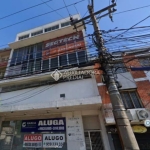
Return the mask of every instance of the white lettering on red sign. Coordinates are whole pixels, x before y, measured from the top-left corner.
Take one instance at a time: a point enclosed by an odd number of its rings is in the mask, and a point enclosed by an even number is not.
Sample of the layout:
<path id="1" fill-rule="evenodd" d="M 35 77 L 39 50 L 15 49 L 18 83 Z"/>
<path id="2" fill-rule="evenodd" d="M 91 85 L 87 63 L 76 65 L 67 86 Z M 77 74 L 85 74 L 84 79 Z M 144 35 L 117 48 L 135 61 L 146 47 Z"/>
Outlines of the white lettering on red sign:
<path id="1" fill-rule="evenodd" d="M 42 135 L 41 134 L 37 134 L 33 135 L 35 134 L 31 135 L 33 134 L 29 134 L 24 136 L 24 141 L 42 141 Z"/>

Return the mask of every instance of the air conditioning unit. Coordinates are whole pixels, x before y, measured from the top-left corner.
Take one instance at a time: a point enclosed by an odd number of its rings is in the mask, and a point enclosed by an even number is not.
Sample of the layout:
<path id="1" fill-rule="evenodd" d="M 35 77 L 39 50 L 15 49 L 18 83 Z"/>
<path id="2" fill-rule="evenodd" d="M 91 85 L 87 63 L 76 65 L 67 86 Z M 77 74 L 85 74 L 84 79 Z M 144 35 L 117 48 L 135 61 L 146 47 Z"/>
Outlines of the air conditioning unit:
<path id="1" fill-rule="evenodd" d="M 150 113 L 146 110 L 137 110 L 136 112 L 139 119 L 140 120 L 145 120 L 149 118 L 150 117 Z"/>
<path id="2" fill-rule="evenodd" d="M 138 108 L 136 109 L 128 109 L 127 111 L 128 115 L 129 113 L 131 117 L 132 115 L 132 119 L 131 122 L 138 122 L 148 119 L 150 119 L 150 111 L 149 111 L 144 108 Z"/>

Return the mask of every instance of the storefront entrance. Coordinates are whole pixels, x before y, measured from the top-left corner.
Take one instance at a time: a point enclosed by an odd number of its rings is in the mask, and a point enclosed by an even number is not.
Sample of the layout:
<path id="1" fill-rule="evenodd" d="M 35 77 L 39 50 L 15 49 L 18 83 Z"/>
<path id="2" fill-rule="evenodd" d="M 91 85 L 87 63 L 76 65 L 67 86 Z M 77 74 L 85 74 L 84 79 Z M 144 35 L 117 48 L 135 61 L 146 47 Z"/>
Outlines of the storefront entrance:
<path id="1" fill-rule="evenodd" d="M 28 120 L 31 122 L 26 121 L 26 123 L 22 121 L 6 121 L 2 122 L 2 125 L 0 139 L 0 150 L 50 150 L 67 150 L 66 135 L 66 129 L 65 118 L 57 118 L 54 120 L 49 119 L 41 120 Z M 34 123 L 37 121 L 38 123 L 36 129 Z M 62 119 L 62 123 L 61 121 Z"/>
<path id="2" fill-rule="evenodd" d="M 94 130 L 92 131 L 87 131 L 85 132 L 85 136 L 86 150 L 105 150 L 103 148 L 103 144 L 102 140 L 101 131 L 99 130 Z"/>
<path id="3" fill-rule="evenodd" d="M 112 150 L 123 150 L 120 139 L 119 138 L 119 134 L 118 136 L 117 130 L 115 126 L 108 126 L 107 128 L 109 139 L 111 146 Z M 147 128 L 147 132 L 145 133 L 135 133 L 135 136 L 137 141 L 140 148 L 140 150 L 150 150 L 150 128 Z"/>

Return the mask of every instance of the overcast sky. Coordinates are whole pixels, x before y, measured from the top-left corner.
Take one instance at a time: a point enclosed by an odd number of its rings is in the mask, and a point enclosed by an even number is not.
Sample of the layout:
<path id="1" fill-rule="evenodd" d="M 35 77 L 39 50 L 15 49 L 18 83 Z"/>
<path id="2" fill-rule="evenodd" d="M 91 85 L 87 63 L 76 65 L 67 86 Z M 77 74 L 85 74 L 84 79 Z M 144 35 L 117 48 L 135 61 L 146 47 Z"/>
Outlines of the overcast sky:
<path id="1" fill-rule="evenodd" d="M 30 20 L 17 25 L 6 28 L 3 27 L 5 27 L 13 24 L 27 19 L 44 13 L 52 11 L 49 7 L 45 4 L 39 6 L 12 16 L 2 19 L 3 17 L 13 13 L 32 6 L 37 4 L 42 3 L 43 0 L 1 0 L 0 11 L 0 46 L 10 43 L 15 41 L 16 34 L 23 31 L 52 22 L 69 16 L 68 12 L 66 8 L 58 11 L 58 13 L 62 15 L 61 16 L 59 15 L 55 12 Z M 114 29 L 115 27 L 122 28 L 128 28 L 135 24 L 149 15 L 150 15 L 150 6 L 149 7 L 128 12 L 114 15 L 113 16 L 114 23 L 110 21 L 109 17 L 102 18 L 99 23 L 101 29 L 105 30 Z M 150 5 L 150 0 L 117 0 L 117 13 L 120 12 L 131 9 L 148 5 Z M 88 0 L 84 0 L 84 1 L 77 4 L 76 5 L 77 11 L 74 6 L 68 7 L 69 13 L 72 15 L 77 13 L 78 10 L 78 12 L 81 14 L 81 18 L 87 11 Z M 109 0 L 95 0 L 94 4 L 95 8 L 95 12 L 109 5 Z M 56 9 L 63 7 L 64 7 L 64 3 L 63 0 L 51 0 L 51 1 L 47 3 L 51 8 Z M 79 1 L 81 0 L 65 0 L 66 5 L 68 5 Z M 138 25 L 139 26 L 145 25 L 150 25 L 150 18 Z M 89 24 L 88 28 L 87 33 L 93 33 L 93 28 Z M 49 0 L 45 0 L 43 1 L 47 1 Z"/>

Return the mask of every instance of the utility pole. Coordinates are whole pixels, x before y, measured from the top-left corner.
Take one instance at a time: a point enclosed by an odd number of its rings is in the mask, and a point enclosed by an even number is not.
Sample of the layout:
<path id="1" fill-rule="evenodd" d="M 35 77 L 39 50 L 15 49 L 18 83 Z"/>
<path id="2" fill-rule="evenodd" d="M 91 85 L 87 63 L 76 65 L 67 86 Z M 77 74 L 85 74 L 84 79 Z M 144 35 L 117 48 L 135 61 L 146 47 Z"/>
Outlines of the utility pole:
<path id="1" fill-rule="evenodd" d="M 139 147 L 132 129 L 131 126 L 130 122 L 126 113 L 126 110 L 123 104 L 117 85 L 112 69 L 113 67 L 111 61 L 112 63 L 112 59 L 108 53 L 107 53 L 103 43 L 103 38 L 101 37 L 101 33 L 99 28 L 98 25 L 97 20 L 95 16 L 96 13 L 93 12 L 93 7 L 90 5 L 88 5 L 88 8 L 91 20 L 93 24 L 94 32 L 96 40 L 97 45 L 100 45 L 98 46 L 99 54 L 99 58 L 101 66 L 102 69 L 105 75 L 106 83 L 112 105 L 114 117 L 115 119 L 117 128 L 121 139 L 124 150 L 139 150 Z M 111 9 L 114 5 L 114 4 L 99 11 L 97 12 L 103 12 L 101 11 L 109 10 L 108 16 L 109 14 L 110 16 Z M 75 25 L 77 23 L 83 22 L 84 18 L 81 18 L 83 19 L 76 21 L 78 22 L 71 23 Z M 85 19 L 89 18 L 89 16 L 88 15 Z"/>

